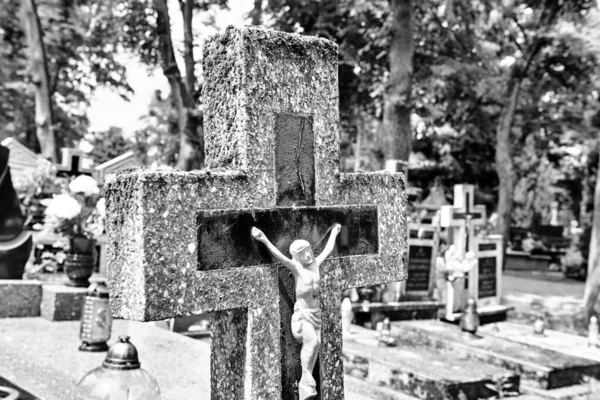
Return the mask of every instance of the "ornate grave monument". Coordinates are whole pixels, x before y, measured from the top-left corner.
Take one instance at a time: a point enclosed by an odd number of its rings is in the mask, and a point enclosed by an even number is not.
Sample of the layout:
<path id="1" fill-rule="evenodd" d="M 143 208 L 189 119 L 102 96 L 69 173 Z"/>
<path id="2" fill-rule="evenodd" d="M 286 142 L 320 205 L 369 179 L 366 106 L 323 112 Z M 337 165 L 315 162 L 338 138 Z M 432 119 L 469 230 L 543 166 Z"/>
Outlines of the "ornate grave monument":
<path id="1" fill-rule="evenodd" d="M 111 175 L 105 181 L 108 211 L 108 273 L 112 312 L 115 317 L 146 321 L 180 317 L 203 312 L 213 312 L 213 341 L 211 361 L 212 399 L 294 399 L 300 379 L 299 346 L 292 334 L 291 318 L 296 296 L 293 277 L 287 269 L 272 260 L 269 251 L 251 237 L 252 226 L 260 229 L 279 251 L 289 258 L 287 251 L 293 239 L 307 239 L 319 254 L 333 224 L 342 224 L 332 256 L 324 260 L 320 270 L 321 344 L 315 374 L 320 399 L 343 399 L 341 294 L 344 289 L 404 280 L 407 251 L 405 182 L 401 173 L 339 173 L 337 47 L 327 40 L 254 28 L 228 28 L 224 34 L 211 37 L 204 46 L 206 155 L 208 170 L 191 172 L 130 170 Z"/>
<path id="2" fill-rule="evenodd" d="M 470 252 L 475 256 L 477 263 L 465 273 L 464 281 L 459 280 L 453 287 L 456 291 L 459 308 L 463 310 L 469 297 L 476 299 L 480 315 L 486 315 L 485 321 L 492 322 L 505 319 L 508 308 L 500 305 L 502 270 L 502 240 L 500 235 L 490 235 L 483 237 L 475 233 L 476 226 L 484 226 L 486 219 L 485 205 L 474 205 L 474 185 L 454 185 L 454 206 L 442 206 L 441 211 L 441 225 L 449 229 L 449 240 L 455 247 L 459 258 L 465 259 L 465 255 Z M 446 318 L 450 320 L 457 320 L 459 315 L 455 314 L 453 318 L 448 318 L 448 312 Z M 456 287 L 463 281 L 465 286 Z"/>

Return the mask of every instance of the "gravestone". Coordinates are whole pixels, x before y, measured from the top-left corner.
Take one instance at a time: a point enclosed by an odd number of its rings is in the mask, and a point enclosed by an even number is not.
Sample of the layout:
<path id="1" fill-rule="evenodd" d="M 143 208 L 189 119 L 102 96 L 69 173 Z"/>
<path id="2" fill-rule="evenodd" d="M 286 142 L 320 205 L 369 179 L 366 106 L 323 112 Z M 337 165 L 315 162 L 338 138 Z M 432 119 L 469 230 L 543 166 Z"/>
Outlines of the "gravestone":
<path id="1" fill-rule="evenodd" d="M 448 234 L 449 244 L 453 244 L 456 248 L 460 256 L 464 258 L 465 254 L 470 251 L 477 254 L 477 246 L 475 234 L 475 227 L 485 225 L 485 207 L 481 205 L 474 205 L 474 185 L 461 184 L 454 186 L 454 205 L 450 206 L 442 206 L 440 209 L 440 223 L 442 227 L 448 228 Z M 469 296 L 474 296 L 473 294 L 476 290 L 476 281 L 470 278 L 474 271 L 465 272 L 464 283 L 463 287 L 457 287 L 457 283 L 453 284 L 457 294 L 446 293 L 449 295 L 454 295 L 459 301 L 461 310 L 466 305 L 466 301 Z"/>
<path id="2" fill-rule="evenodd" d="M 421 224 L 413 223 L 409 224 L 408 277 L 401 285 L 401 296 L 428 298 L 432 298 L 435 285 L 435 263 L 439 246 L 439 229 L 435 224 Z"/>
<path id="3" fill-rule="evenodd" d="M 295 297 L 293 278 L 281 265 L 273 265 L 266 250 L 251 238 L 250 226 L 258 226 L 285 255 L 291 239 L 308 239 L 315 248 L 334 222 L 344 225 L 338 238 L 337 251 L 321 267 L 321 294 L 322 328 L 320 353 L 315 374 L 320 376 L 320 399 L 343 399 L 342 333 L 341 328 L 341 292 L 348 288 L 404 280 L 407 250 L 404 181 L 401 173 L 339 173 L 337 46 L 326 40 L 250 27 L 228 28 L 224 34 L 211 37 L 204 46 L 205 96 L 205 142 L 207 170 L 193 172 L 133 170 L 122 171 L 106 178 L 108 276 L 113 316 L 144 321 L 165 319 L 213 311 L 213 341 L 211 361 L 212 399 L 295 398 L 295 386 L 299 378 L 298 346 L 291 334 L 290 319 Z"/>

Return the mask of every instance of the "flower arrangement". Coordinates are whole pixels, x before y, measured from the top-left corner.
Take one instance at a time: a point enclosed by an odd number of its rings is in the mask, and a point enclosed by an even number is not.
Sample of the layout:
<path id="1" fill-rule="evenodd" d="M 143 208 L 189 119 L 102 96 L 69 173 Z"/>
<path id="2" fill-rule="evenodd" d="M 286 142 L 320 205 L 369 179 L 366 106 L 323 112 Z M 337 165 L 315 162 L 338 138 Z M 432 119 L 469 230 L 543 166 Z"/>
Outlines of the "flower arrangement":
<path id="1" fill-rule="evenodd" d="M 67 253 L 88 254 L 93 254 L 94 244 L 94 239 L 101 235 L 104 229 L 103 203 L 100 199 L 100 190 L 96 181 L 92 177 L 81 175 L 69 183 L 68 188 L 62 193 L 55 196 L 47 202 L 44 225 L 46 230 L 50 230 L 64 236 L 68 239 Z M 103 209 L 100 211 L 98 205 Z"/>
<path id="2" fill-rule="evenodd" d="M 444 253 L 443 257 L 438 257 L 436 261 L 436 267 L 439 271 L 444 273 L 447 281 L 454 282 L 456 279 L 463 278 L 467 272 L 474 268 L 477 264 L 477 259 L 474 253 L 469 251 L 465 254 L 464 258 L 460 256 L 459 252 L 453 244 Z"/>

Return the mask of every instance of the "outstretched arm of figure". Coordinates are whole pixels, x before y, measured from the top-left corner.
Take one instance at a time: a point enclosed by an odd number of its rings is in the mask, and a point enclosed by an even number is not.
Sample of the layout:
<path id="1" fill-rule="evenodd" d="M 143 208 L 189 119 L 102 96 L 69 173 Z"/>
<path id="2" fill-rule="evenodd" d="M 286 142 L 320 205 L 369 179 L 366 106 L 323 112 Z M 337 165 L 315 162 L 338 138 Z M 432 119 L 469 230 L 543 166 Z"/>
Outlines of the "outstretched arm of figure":
<path id="1" fill-rule="evenodd" d="M 259 228 L 253 227 L 251 232 L 253 237 L 258 241 L 264 244 L 277 261 L 283 264 L 287 268 L 294 274 L 298 273 L 297 267 L 295 263 L 284 255 L 270 242 L 266 236 Z"/>
<path id="2" fill-rule="evenodd" d="M 320 266 L 326 258 L 330 255 L 333 250 L 335 246 L 335 240 L 341 229 L 341 224 L 335 224 L 331 232 L 330 236 L 326 245 L 322 252 L 316 257 L 316 261 Z"/>

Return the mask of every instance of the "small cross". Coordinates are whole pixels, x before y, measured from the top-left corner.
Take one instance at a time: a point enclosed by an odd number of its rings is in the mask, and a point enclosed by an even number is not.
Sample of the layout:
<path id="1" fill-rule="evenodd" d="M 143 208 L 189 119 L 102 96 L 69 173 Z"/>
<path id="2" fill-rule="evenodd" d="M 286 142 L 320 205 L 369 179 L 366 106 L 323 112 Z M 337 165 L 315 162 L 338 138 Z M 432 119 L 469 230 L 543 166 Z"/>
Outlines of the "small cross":
<path id="1" fill-rule="evenodd" d="M 297 345 L 290 344 L 291 306 L 294 302 L 293 280 L 251 236 L 251 226 L 261 228 L 279 250 L 286 253 L 290 240 L 305 238 L 316 248 L 335 222 L 343 225 L 335 253 L 321 265 L 321 291 L 322 332 L 318 368 L 320 372 L 319 397 L 324 400 L 343 399 L 341 294 L 344 289 L 406 279 L 407 238 L 405 181 L 401 173 L 339 173 L 337 46 L 326 40 L 251 27 L 229 28 L 224 34 L 211 37 L 204 46 L 205 145 L 208 170 L 190 172 L 131 170 L 108 176 L 105 182 L 108 212 L 107 229 L 108 276 L 113 316 L 137 320 L 158 320 L 204 312 L 213 312 L 213 338 L 211 361 L 211 399 L 294 399 L 298 372 Z"/>
<path id="2" fill-rule="evenodd" d="M 92 176 L 92 168 L 84 167 L 83 160 L 89 160 L 89 156 L 81 150 L 70 148 L 63 148 L 61 151 L 61 163 L 57 169 L 57 175 L 61 177 L 68 177 L 82 175 Z"/>

